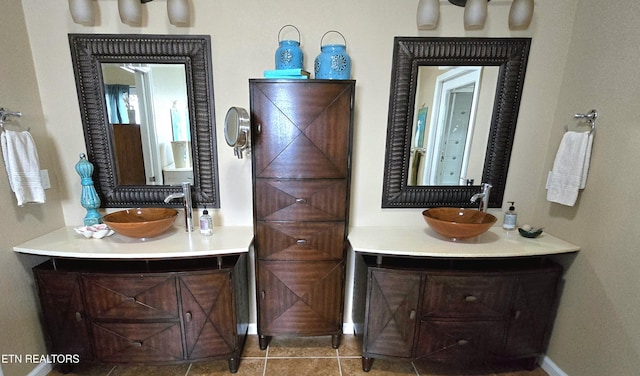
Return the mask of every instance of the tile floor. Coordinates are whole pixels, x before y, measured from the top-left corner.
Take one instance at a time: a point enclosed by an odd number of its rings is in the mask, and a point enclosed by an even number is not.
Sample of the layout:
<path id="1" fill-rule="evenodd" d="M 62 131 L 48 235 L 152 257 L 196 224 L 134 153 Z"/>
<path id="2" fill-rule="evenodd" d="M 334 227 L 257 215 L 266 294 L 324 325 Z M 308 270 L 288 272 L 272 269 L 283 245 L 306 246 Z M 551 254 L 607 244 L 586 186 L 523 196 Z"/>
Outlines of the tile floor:
<path id="1" fill-rule="evenodd" d="M 360 349 L 353 335 L 345 335 L 338 350 L 331 349 L 331 337 L 273 338 L 266 351 L 259 350 L 257 335 L 247 337 L 237 376 L 353 376 L 357 375 L 378 376 L 398 375 L 415 376 L 455 376 L 464 375 L 487 376 L 548 376 L 546 372 L 540 368 L 530 371 L 501 370 L 482 367 L 471 369 L 462 366 L 445 368 L 440 365 L 395 361 L 375 360 L 372 370 L 367 373 L 361 369 Z M 196 362 L 189 364 L 154 366 L 128 365 L 81 365 L 67 376 L 205 376 L 230 375 L 227 361 Z M 60 372 L 54 370 L 47 376 L 62 376 Z"/>

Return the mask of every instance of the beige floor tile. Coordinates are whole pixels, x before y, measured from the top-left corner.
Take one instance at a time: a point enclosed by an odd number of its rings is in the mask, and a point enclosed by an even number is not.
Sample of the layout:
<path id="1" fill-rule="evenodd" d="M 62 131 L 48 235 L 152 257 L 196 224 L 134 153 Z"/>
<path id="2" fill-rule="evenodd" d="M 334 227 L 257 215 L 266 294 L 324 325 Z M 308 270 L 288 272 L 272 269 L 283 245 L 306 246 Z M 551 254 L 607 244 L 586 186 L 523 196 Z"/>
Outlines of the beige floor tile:
<path id="1" fill-rule="evenodd" d="M 462 364 L 454 362 L 432 362 L 420 361 L 414 363 L 419 375 L 422 376 L 493 376 L 494 372 L 487 366 L 482 364 Z"/>
<path id="2" fill-rule="evenodd" d="M 337 358 L 306 358 L 284 359 L 274 359 L 268 358 L 266 368 L 265 376 L 340 376 L 340 370 Z"/>
<path id="3" fill-rule="evenodd" d="M 190 364 L 178 364 L 176 365 L 118 365 L 108 376 L 185 376 Z"/>
<path id="4" fill-rule="evenodd" d="M 265 358 L 268 351 L 259 349 L 259 341 L 257 335 L 247 335 L 246 340 L 241 357 L 251 357 L 253 358 L 258 357 Z"/>
<path id="5" fill-rule="evenodd" d="M 409 376 L 416 376 L 417 374 L 412 364 L 406 361 L 391 361 L 380 359 L 374 360 L 372 369 L 368 372 L 364 372 L 362 368 L 362 363 L 360 358 L 349 358 L 347 359 L 340 359 L 340 363 L 342 372 L 342 376 L 385 376 L 396 375 L 400 376 L 404 375 Z"/>
<path id="6" fill-rule="evenodd" d="M 107 376 L 111 370 L 116 366 L 112 365 L 100 364 L 86 363 L 80 363 L 82 364 L 75 365 L 70 373 L 64 373 L 60 370 L 56 368 L 46 376 Z"/>
<path id="7" fill-rule="evenodd" d="M 343 335 L 342 341 L 338 350 L 339 357 L 360 357 L 362 353 L 362 349 L 356 338 L 356 336 L 351 334 L 352 335 Z"/>
<path id="8" fill-rule="evenodd" d="M 210 376 L 229 375 L 231 374 L 228 367 L 228 361 L 224 360 L 217 360 L 219 361 L 201 362 L 197 362 L 193 363 L 187 376 Z M 238 371 L 235 375 L 238 376 L 262 376 L 264 372 L 264 368 L 266 359 L 241 359 Z"/>
<path id="9" fill-rule="evenodd" d="M 268 352 L 268 357 L 337 357 L 337 351 L 331 347 L 331 336 L 319 336 L 317 337 L 273 337 L 269 345 Z"/>

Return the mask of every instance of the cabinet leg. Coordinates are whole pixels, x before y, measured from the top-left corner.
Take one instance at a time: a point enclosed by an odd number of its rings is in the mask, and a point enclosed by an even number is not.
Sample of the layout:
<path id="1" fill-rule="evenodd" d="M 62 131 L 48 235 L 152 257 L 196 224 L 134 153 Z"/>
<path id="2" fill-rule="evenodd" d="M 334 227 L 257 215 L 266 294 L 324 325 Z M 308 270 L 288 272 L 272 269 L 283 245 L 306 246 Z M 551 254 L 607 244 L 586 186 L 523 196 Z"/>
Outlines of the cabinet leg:
<path id="1" fill-rule="evenodd" d="M 58 364 L 57 369 L 63 374 L 68 374 L 72 372 L 74 368 L 73 365 L 64 363 L 66 364 Z"/>
<path id="2" fill-rule="evenodd" d="M 371 370 L 374 360 L 374 358 L 362 357 L 362 368 L 364 372 L 368 372 Z"/>
<path id="3" fill-rule="evenodd" d="M 239 368 L 240 359 L 235 357 L 233 358 L 229 358 L 228 363 L 230 373 L 234 374 L 237 373 L 237 372 Z"/>
<path id="4" fill-rule="evenodd" d="M 332 348 L 334 349 L 338 349 L 340 345 L 342 337 L 342 335 L 340 334 L 335 334 L 337 335 L 332 335 Z"/>
<path id="5" fill-rule="evenodd" d="M 537 368 L 538 366 L 538 359 L 537 357 L 533 357 L 531 358 L 527 358 L 522 360 L 522 365 L 526 370 L 531 371 Z"/>
<path id="6" fill-rule="evenodd" d="M 259 335 L 259 346 L 261 350 L 266 350 L 271 339 L 271 337 L 269 336 Z"/>

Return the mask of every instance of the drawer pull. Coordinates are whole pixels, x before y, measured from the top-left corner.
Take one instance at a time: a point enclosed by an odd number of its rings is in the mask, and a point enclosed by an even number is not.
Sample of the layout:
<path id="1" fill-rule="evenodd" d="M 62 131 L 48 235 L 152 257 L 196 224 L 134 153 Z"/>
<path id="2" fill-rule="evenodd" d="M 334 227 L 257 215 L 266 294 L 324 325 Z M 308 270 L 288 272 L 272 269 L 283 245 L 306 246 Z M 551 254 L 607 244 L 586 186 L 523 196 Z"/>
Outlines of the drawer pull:
<path id="1" fill-rule="evenodd" d="M 307 202 L 308 201 L 304 198 L 296 198 L 295 201 L 297 204 L 306 204 Z"/>
<path id="2" fill-rule="evenodd" d="M 141 348 L 143 344 L 143 342 L 141 341 L 135 341 L 130 344 L 134 347 Z"/>
<path id="3" fill-rule="evenodd" d="M 305 239 L 299 239 L 296 241 L 297 245 L 307 245 L 307 240 Z"/>
<path id="4" fill-rule="evenodd" d="M 409 319 L 413 321 L 414 319 L 415 321 L 416 315 L 416 310 L 412 309 L 410 312 Z"/>
<path id="5" fill-rule="evenodd" d="M 465 297 L 465 301 L 468 302 L 473 302 L 477 301 L 477 297 L 472 295 L 469 295 Z"/>
<path id="6" fill-rule="evenodd" d="M 81 322 L 83 318 L 81 312 L 76 312 L 75 315 L 76 320 L 79 322 Z"/>
<path id="7" fill-rule="evenodd" d="M 461 340 L 456 341 L 457 345 L 464 346 L 468 344 L 469 342 L 470 341 L 463 339 L 459 339 Z"/>
<path id="8" fill-rule="evenodd" d="M 260 295 L 262 300 L 265 300 L 266 296 L 266 292 L 264 290 L 262 291 L 261 291 Z"/>
<path id="9" fill-rule="evenodd" d="M 192 320 L 192 313 L 190 312 L 186 312 L 185 317 L 186 321 L 189 322 Z"/>
<path id="10" fill-rule="evenodd" d="M 513 317 L 515 318 L 513 319 L 519 319 L 521 315 L 522 312 L 520 310 L 516 310 L 514 313 Z"/>

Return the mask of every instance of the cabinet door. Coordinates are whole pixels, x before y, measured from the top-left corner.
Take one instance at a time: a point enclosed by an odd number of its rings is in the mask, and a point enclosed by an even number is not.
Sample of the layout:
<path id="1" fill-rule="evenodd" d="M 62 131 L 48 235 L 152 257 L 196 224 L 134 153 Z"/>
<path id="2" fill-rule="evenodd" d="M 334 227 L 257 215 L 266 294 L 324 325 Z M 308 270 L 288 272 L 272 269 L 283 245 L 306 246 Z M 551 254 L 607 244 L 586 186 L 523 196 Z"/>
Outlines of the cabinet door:
<path id="1" fill-rule="evenodd" d="M 373 269 L 369 271 L 368 304 L 364 340 L 364 353 L 369 355 L 376 354 L 380 355 L 411 358 L 414 339 L 418 317 L 418 308 L 422 278 L 420 274 L 397 270 Z"/>
<path id="2" fill-rule="evenodd" d="M 308 261 L 317 260 L 341 260 L 344 254 L 345 228 L 345 222 L 264 222 L 258 221 L 256 228 L 256 255 L 259 259 Z"/>
<path id="3" fill-rule="evenodd" d="M 254 176 L 258 178 L 347 178 L 348 173 L 351 130 L 352 98 L 354 90 L 354 82 L 271 82 L 251 81 L 251 117 Z"/>
<path id="4" fill-rule="evenodd" d="M 344 221 L 346 211 L 347 183 L 345 179 L 324 179 L 308 180 L 276 179 L 256 179 L 255 193 L 257 197 L 269 199 L 259 199 L 255 201 L 257 220 L 282 221 L 295 221 L 299 220 L 310 221 Z"/>
<path id="5" fill-rule="evenodd" d="M 128 319 L 132 320 L 149 319 L 178 319 L 177 293 L 175 283 L 175 277 L 171 274 L 164 274 L 108 275 L 83 275 L 83 287 L 87 297 L 88 311 L 93 319 Z"/>
<path id="6" fill-rule="evenodd" d="M 234 308 L 230 271 L 219 271 L 221 272 L 196 273 L 181 275 L 179 278 L 185 334 L 187 358 L 192 359 L 226 355 L 234 352 L 237 347 L 235 331 Z"/>
<path id="7" fill-rule="evenodd" d="M 342 333 L 342 289 L 344 270 L 343 262 L 283 262 L 261 261 L 258 265 L 259 332 L 263 335 L 286 334 L 309 335 L 336 333 Z"/>
<path id="8" fill-rule="evenodd" d="M 84 307 L 80 290 L 79 275 L 71 273 L 61 273 L 55 272 L 51 273 L 34 269 L 45 326 L 51 341 L 50 352 L 60 354 L 78 354 L 82 361 L 92 359 L 90 341 Z"/>
<path id="9" fill-rule="evenodd" d="M 559 266 L 557 269 L 541 273 L 523 274 L 519 275 L 509 324 L 505 350 L 507 356 L 523 356 L 539 354 L 544 352 L 548 335 L 550 333 L 553 320 L 553 313 L 557 297 L 558 286 L 562 272 Z"/>

